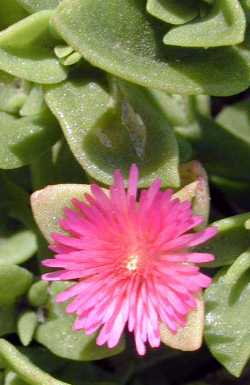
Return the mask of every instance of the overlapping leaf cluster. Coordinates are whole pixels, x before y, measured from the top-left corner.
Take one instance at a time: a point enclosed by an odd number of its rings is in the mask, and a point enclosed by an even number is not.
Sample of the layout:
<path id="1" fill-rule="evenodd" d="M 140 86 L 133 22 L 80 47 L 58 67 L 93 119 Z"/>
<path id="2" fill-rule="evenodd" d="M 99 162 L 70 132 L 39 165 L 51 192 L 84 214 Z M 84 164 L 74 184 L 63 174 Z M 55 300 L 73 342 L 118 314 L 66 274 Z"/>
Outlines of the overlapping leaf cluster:
<path id="1" fill-rule="evenodd" d="M 215 97 L 230 96 L 247 90 L 250 82 L 250 0 L 20 0 L 0 0 L 0 202 L 1 210 L 0 233 L 0 335 L 17 344 L 18 350 L 5 339 L 0 340 L 0 385 L 45 385 L 130 384 L 130 377 L 135 379 L 134 385 L 143 382 L 141 366 L 134 363 L 128 346 L 124 354 L 128 365 L 121 374 L 119 359 L 108 361 L 115 375 L 98 366 L 83 362 L 111 357 L 125 350 L 124 340 L 115 350 L 95 347 L 95 337 L 71 331 L 72 320 L 54 300 L 56 293 L 62 289 L 61 284 L 48 285 L 40 281 L 40 261 L 48 255 L 47 242 L 51 231 L 58 229 L 57 222 L 72 196 L 81 196 L 93 179 L 105 186 L 111 184 L 113 171 L 119 167 L 126 176 L 131 163 L 137 163 L 141 172 L 140 187 L 146 187 L 159 175 L 164 186 L 176 189 L 180 199 L 192 200 L 193 210 L 208 220 L 210 207 L 207 174 L 212 187 L 223 203 L 221 208 L 216 199 L 211 202 L 211 216 L 219 230 L 219 235 L 203 247 L 217 255 L 216 261 L 207 267 L 219 275 L 205 296 L 206 308 L 206 342 L 212 354 L 235 376 L 239 376 L 249 359 L 249 303 L 250 214 L 242 211 L 249 210 L 250 176 L 250 103 L 242 97 L 226 106 L 223 102 L 219 113 L 214 114 Z M 202 330 L 202 312 L 192 320 L 196 334 L 183 333 L 177 338 L 167 335 L 165 343 L 175 348 L 191 350 L 199 346 Z M 33 214 L 30 205 L 30 194 L 50 184 L 58 185 L 33 196 Z M 175 353 L 164 347 L 160 354 L 171 361 Z M 181 364 L 184 356 L 180 355 L 175 358 Z M 232 216 L 222 219 L 228 211 Z M 129 372 L 127 383 L 125 373 Z"/>

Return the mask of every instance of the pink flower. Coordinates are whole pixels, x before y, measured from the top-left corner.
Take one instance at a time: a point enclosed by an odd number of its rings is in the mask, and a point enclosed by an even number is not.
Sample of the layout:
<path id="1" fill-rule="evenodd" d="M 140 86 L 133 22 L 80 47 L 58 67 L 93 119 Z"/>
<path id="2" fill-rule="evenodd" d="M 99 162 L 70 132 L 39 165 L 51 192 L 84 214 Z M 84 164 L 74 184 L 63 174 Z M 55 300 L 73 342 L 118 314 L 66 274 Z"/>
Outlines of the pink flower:
<path id="1" fill-rule="evenodd" d="M 61 269 L 54 272 L 42 275 L 44 280 L 52 281 L 75 280 L 74 285 L 58 295 L 57 302 L 72 300 L 67 307 L 67 313 L 76 313 L 75 330 L 83 329 L 87 335 L 100 330 L 97 340 L 98 345 L 106 344 L 111 348 L 117 345 L 127 323 L 129 331 L 134 333 L 137 351 L 141 355 L 145 354 L 147 341 L 153 347 L 160 346 L 160 323 L 164 324 L 174 333 L 186 324 L 187 313 L 196 308 L 196 294 L 210 285 L 211 279 L 200 272 L 196 263 L 213 261 L 214 256 L 206 253 L 192 252 L 189 249 L 205 242 L 216 234 L 216 230 L 213 226 L 197 233 L 189 232 L 203 221 L 202 217 L 193 215 L 190 202 L 186 201 L 182 203 L 172 197 L 172 190 L 160 191 L 161 181 L 157 178 L 149 189 L 142 191 L 137 201 L 138 168 L 134 164 L 130 170 L 128 189 L 125 191 L 123 177 L 118 169 L 114 174 L 114 183 L 107 195 L 98 185 L 91 185 L 91 194 L 86 194 L 84 202 L 72 198 L 73 209 L 65 208 L 65 218 L 60 221 L 60 226 L 69 235 L 51 234 L 54 242 L 51 248 L 55 253 L 55 258 L 42 261 L 44 266 Z"/>

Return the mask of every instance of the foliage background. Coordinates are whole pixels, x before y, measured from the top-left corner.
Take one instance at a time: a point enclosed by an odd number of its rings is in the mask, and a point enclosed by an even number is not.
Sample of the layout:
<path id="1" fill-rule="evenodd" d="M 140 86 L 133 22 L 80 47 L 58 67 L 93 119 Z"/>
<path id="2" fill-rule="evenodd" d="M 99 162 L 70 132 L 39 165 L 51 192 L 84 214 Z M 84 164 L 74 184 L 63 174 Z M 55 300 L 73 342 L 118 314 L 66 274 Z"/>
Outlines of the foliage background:
<path id="1" fill-rule="evenodd" d="M 154 385 L 249 385 L 250 325 L 249 301 L 250 230 L 250 109 L 248 88 L 250 81 L 250 0 L 62 0 L 0 0 L 0 208 L 0 384 L 7 385 Z M 95 338 L 71 331 L 72 318 L 64 315 L 64 308 L 54 303 L 55 294 L 62 289 L 62 283 L 49 286 L 40 280 L 42 259 L 48 257 L 47 241 L 50 231 L 56 227 L 63 208 L 73 195 L 82 195 L 86 185 L 95 180 L 104 186 L 111 184 L 113 169 L 120 168 L 126 176 L 132 162 L 139 164 L 141 174 L 140 187 L 147 187 L 156 176 L 162 177 L 164 186 L 180 191 L 183 198 L 192 200 L 194 210 L 216 224 L 219 230 L 219 236 L 204 247 L 216 254 L 216 262 L 205 268 L 214 278 L 214 284 L 205 292 L 206 315 L 205 342 L 198 352 L 183 352 L 165 346 L 149 353 L 142 359 L 137 357 L 128 335 L 115 350 L 95 347 Z M 45 191 L 33 200 L 33 213 L 30 204 L 30 194 L 48 185 L 60 185 Z"/>

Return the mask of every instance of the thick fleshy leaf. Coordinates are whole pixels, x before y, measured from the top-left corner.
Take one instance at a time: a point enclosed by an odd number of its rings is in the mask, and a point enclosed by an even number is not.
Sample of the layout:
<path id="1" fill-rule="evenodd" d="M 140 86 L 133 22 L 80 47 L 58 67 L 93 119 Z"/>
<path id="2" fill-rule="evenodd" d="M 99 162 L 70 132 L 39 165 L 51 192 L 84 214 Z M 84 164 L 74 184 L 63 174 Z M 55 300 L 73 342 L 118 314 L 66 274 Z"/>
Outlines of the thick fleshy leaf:
<path id="1" fill-rule="evenodd" d="M 53 353 L 61 357 L 62 357 L 78 361 L 89 361 L 102 359 L 119 354 L 124 350 L 124 346 L 120 345 L 113 349 L 98 347 L 96 344 L 96 335 L 86 336 L 83 331 L 74 331 L 72 330 L 74 319 L 66 314 L 64 319 L 60 319 L 48 321 L 39 326 L 35 337 L 37 341 L 49 349 Z"/>
<path id="2" fill-rule="evenodd" d="M 8 238 L 0 238 L 0 265 L 13 264 L 19 264 L 23 263 L 33 256 L 37 249 L 37 244 L 35 235 L 30 231 L 22 231 L 13 235 Z"/>
<path id="3" fill-rule="evenodd" d="M 245 223 L 250 217 L 250 213 L 243 214 L 227 218 L 214 222 L 212 225 L 217 227 L 218 233 L 216 237 L 209 241 L 203 246 L 198 248 L 200 251 L 212 253 L 216 257 L 214 261 L 209 263 L 207 267 L 212 268 L 231 264 L 242 253 L 248 248 L 250 247 L 250 238 L 249 231 L 245 227 Z"/>
<path id="4" fill-rule="evenodd" d="M 17 374 L 12 371 L 8 371 L 5 376 L 4 381 L 4 385 L 28 385 L 27 382 L 25 382 L 18 377 Z"/>
<path id="5" fill-rule="evenodd" d="M 71 199 L 75 197 L 75 198 L 82 199 L 84 198 L 84 194 L 90 192 L 90 185 L 66 184 L 60 184 L 62 185 L 49 186 L 42 190 L 36 192 L 32 194 L 31 199 L 31 203 L 34 217 L 39 227 L 45 238 L 49 241 L 51 240 L 50 235 L 52 232 L 56 232 L 61 231 L 60 227 L 58 223 L 59 219 L 63 217 L 65 207 L 71 207 Z"/>
<path id="6" fill-rule="evenodd" d="M 16 315 L 17 311 L 14 305 L 7 305 L 3 306 L 0 306 L 0 337 L 15 332 L 16 328 Z"/>
<path id="7" fill-rule="evenodd" d="M 27 270 L 18 266 L 12 265 L 3 265 L 0 269 L 0 305 L 8 305 L 13 303 L 20 297 L 26 293 L 30 286 L 32 281 L 32 274 Z"/>
<path id="8" fill-rule="evenodd" d="M 9 114 L 0 111 L 0 138 L 1 142 L 0 155 L 0 168 L 5 169 L 10 169 L 20 167 L 26 164 L 32 163 L 33 160 L 38 157 L 57 141 L 60 134 L 56 120 L 48 113 L 44 114 L 43 116 L 37 115 L 30 117 L 17 118 Z"/>
<path id="9" fill-rule="evenodd" d="M 17 330 L 20 340 L 24 346 L 28 346 L 32 340 L 38 323 L 38 321 L 36 313 L 32 311 L 26 311 L 18 318 L 17 325 Z"/>
<path id="10" fill-rule="evenodd" d="M 56 8 L 58 4 L 59 4 L 61 0 L 18 0 L 16 1 L 25 9 L 30 13 L 33 13 L 41 11 L 41 10 L 52 9 Z"/>
<path id="11" fill-rule="evenodd" d="M 195 0 L 185 0 L 185 2 L 179 3 L 174 0 L 147 0 L 147 10 L 150 14 L 167 23 L 172 24 L 183 24 L 191 20 L 199 14 L 199 8 L 197 5 Z"/>
<path id="12" fill-rule="evenodd" d="M 139 0 L 129 1 L 119 0 L 64 0 L 57 8 L 53 19 L 55 27 L 64 40 L 92 64 L 122 78 L 145 86 L 165 90 L 171 93 L 182 94 L 195 94 L 228 95 L 239 92 L 249 86 L 249 58 L 234 48 L 226 48 L 222 50 L 212 49 L 207 50 L 199 49 L 178 49 L 165 46 L 162 41 L 163 33 L 162 24 L 149 16 L 145 8 L 145 0 Z"/>
<path id="13" fill-rule="evenodd" d="M 23 116 L 30 116 L 43 113 L 46 107 L 44 100 L 42 87 L 41 86 L 37 86 L 32 88 L 23 105 L 20 111 L 20 115 Z"/>
<path id="14" fill-rule="evenodd" d="M 17 113 L 25 102 L 29 92 L 31 86 L 27 81 L 15 78 L 8 74 L 0 71 L 0 111 L 11 113 Z"/>
<path id="15" fill-rule="evenodd" d="M 135 163 L 139 166 L 141 175 L 140 186 L 147 186 L 154 180 L 156 175 L 161 177 L 164 185 L 178 187 L 179 182 L 178 167 L 178 153 L 177 144 L 172 130 L 169 126 L 164 113 L 160 105 L 156 103 L 154 97 L 149 90 L 124 82 L 118 82 L 123 92 L 122 113 L 115 107 L 111 97 L 97 82 L 79 81 L 69 81 L 49 89 L 46 95 L 46 100 L 50 108 L 60 122 L 69 145 L 76 158 L 90 176 L 106 184 L 111 184 L 114 170 L 118 168 L 126 175 L 131 164 Z"/>
<path id="16" fill-rule="evenodd" d="M 179 329 L 175 335 L 165 326 L 161 324 L 161 341 L 166 345 L 171 347 L 175 349 L 186 351 L 193 351 L 197 350 L 201 347 L 202 343 L 203 336 L 204 322 L 204 305 L 203 300 L 201 295 L 197 302 L 197 308 L 189 314 L 187 323 L 185 327 Z"/>
<path id="17" fill-rule="evenodd" d="M 220 46 L 233 45 L 243 43 L 246 25 L 245 15 L 238 0 L 217 0 L 214 4 L 210 12 L 205 17 L 187 24 L 173 28 L 164 36 L 164 44 L 170 45 L 188 47 L 202 47 L 206 48 Z"/>
<path id="18" fill-rule="evenodd" d="M 39 282 L 35 282 L 30 288 L 27 296 L 30 304 L 35 307 L 43 306 L 47 303 L 48 299 L 48 283 L 45 281 L 37 281 Z"/>
<path id="19" fill-rule="evenodd" d="M 224 273 L 219 274 L 218 278 L 206 291 L 206 324 L 205 333 L 208 346 L 211 352 L 222 365 L 232 374 L 239 377 L 250 357 L 250 315 L 249 311 L 250 301 L 250 283 L 249 278 L 250 256 L 250 250 L 239 256 L 232 266 Z"/>
<path id="20" fill-rule="evenodd" d="M 52 352 L 58 356 L 79 361 L 89 361 L 103 359 L 120 353 L 124 348 L 124 344 L 123 342 L 113 349 L 109 349 L 105 347 L 100 347 L 96 345 L 96 335 L 86 336 L 83 331 L 73 331 L 72 329 L 74 320 L 74 316 L 71 316 L 65 313 L 65 305 L 56 304 L 55 299 L 56 295 L 67 287 L 72 283 L 58 282 L 51 284 L 50 293 L 50 298 L 48 320 L 43 324 L 39 326 L 36 335 L 37 341 L 48 348 Z"/>
<path id="21" fill-rule="evenodd" d="M 66 72 L 55 56 L 53 50 L 53 39 L 49 31 L 49 24 L 52 13 L 51 11 L 42 11 L 30 16 L 29 16 L 8 28 L 0 33 L 0 69 L 14 76 L 38 83 L 44 84 L 48 84 L 60 82 L 66 78 Z"/>
<path id="22" fill-rule="evenodd" d="M 24 355 L 17 350 L 14 346 L 4 339 L 0 339 L 0 356 L 4 361 L 8 367 L 12 369 L 22 380 L 27 382 L 27 384 L 32 385 L 70 385 L 66 383 L 55 379 L 37 367 Z"/>

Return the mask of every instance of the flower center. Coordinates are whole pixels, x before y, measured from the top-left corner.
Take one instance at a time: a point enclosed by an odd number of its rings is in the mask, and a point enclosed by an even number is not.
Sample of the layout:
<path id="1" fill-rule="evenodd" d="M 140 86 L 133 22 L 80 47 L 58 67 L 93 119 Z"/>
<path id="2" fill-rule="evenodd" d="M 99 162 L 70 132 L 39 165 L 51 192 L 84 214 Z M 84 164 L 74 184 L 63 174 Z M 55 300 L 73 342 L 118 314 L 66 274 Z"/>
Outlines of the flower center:
<path id="1" fill-rule="evenodd" d="M 138 255 L 131 255 L 128 259 L 128 261 L 126 267 L 129 271 L 135 271 L 138 267 L 138 262 L 139 258 Z"/>

